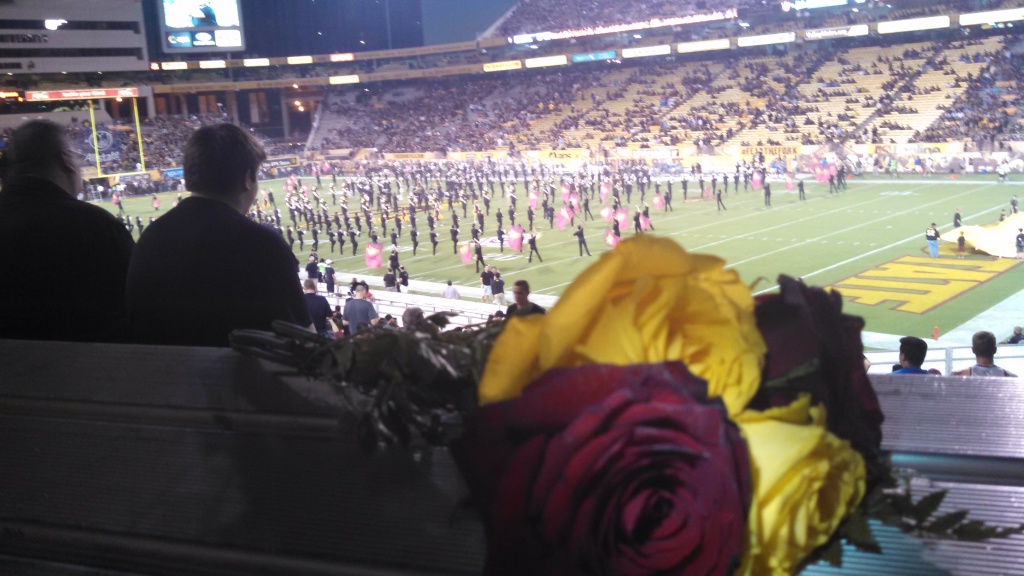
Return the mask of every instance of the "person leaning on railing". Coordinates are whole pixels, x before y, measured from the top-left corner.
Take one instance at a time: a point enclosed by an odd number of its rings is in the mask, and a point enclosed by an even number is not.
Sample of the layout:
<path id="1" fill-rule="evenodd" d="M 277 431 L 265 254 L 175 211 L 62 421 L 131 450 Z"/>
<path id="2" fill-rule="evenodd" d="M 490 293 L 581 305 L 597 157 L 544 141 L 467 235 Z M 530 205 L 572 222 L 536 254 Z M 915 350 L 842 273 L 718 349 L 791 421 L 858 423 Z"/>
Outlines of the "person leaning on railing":
<path id="1" fill-rule="evenodd" d="M 1024 339 L 1024 329 L 1020 326 L 1016 326 L 1014 329 L 1013 335 L 1003 341 L 1000 342 L 1000 344 L 1009 344 L 1013 345 L 1020 344 Z"/>
<path id="2" fill-rule="evenodd" d="M 985 331 L 980 331 L 975 333 L 972 339 L 972 351 L 976 357 L 976 364 L 966 369 L 954 372 L 953 376 L 985 376 L 1008 377 L 1016 377 L 1016 375 L 994 364 L 993 358 L 997 348 L 995 336 L 991 332 Z"/>

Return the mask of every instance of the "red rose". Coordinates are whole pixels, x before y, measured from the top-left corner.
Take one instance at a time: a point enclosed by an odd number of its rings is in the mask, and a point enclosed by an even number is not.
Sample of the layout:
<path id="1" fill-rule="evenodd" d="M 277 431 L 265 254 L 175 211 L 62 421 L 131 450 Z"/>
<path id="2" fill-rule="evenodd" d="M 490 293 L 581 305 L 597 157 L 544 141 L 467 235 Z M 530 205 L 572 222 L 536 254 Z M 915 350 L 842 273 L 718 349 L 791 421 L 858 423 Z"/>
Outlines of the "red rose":
<path id="1" fill-rule="evenodd" d="M 550 371 L 528 386 L 518 398 L 485 406 L 473 415 L 463 440 L 454 447 L 454 455 L 485 520 L 488 545 L 487 574 L 727 574 L 737 566 L 742 553 L 751 486 L 747 447 L 719 400 L 706 399 L 706 384 L 677 363 L 626 366 L 594 365 Z"/>
<path id="2" fill-rule="evenodd" d="M 875 460 L 880 451 L 883 415 L 876 395 L 864 368 L 861 335 L 864 324 L 862 318 L 842 313 L 842 298 L 838 292 L 808 287 L 798 280 L 784 276 L 779 276 L 780 294 L 757 298 L 755 309 L 758 327 L 768 347 L 762 387 L 750 406 L 757 409 L 790 404 L 801 392 L 811 393 L 813 402 L 825 404 L 827 413 L 828 429 L 840 438 L 848 440 L 870 462 Z"/>

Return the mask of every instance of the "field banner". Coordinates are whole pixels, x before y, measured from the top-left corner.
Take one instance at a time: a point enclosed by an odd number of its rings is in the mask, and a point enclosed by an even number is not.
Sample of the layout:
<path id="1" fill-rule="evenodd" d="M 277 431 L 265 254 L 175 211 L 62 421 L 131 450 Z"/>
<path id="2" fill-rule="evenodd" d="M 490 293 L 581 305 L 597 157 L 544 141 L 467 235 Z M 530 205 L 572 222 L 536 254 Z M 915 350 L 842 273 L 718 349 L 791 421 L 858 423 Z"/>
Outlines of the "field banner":
<path id="1" fill-rule="evenodd" d="M 127 174 L 119 174 L 114 177 L 114 183 L 144 182 L 159 181 L 161 178 L 161 173 L 157 170 L 149 170 L 149 171 Z"/>
<path id="2" fill-rule="evenodd" d="M 451 161 L 477 161 L 498 160 L 508 158 L 508 150 L 486 150 L 484 151 L 456 152 L 448 152 L 445 157 Z"/>
<path id="3" fill-rule="evenodd" d="M 459 252 L 462 264 L 468 264 L 473 261 L 474 257 L 473 249 L 470 242 L 464 242 L 459 248 Z"/>
<path id="4" fill-rule="evenodd" d="M 744 157 L 749 157 L 762 152 L 767 158 L 776 156 L 795 155 L 801 154 L 802 150 L 802 145 L 783 145 L 779 146 L 743 146 L 739 148 L 739 156 Z"/>
<path id="5" fill-rule="evenodd" d="M 621 240 L 620 236 L 616 236 L 611 228 L 607 228 L 604 235 L 604 240 L 607 245 L 614 248 L 618 245 Z"/>
<path id="6" fill-rule="evenodd" d="M 494 72 L 503 71 L 518 70 L 523 68 L 523 64 L 521 60 L 511 60 L 509 61 L 505 61 L 485 63 L 482 68 L 484 72 Z"/>
<path id="7" fill-rule="evenodd" d="M 511 250 L 516 250 L 522 253 L 523 247 L 524 228 L 519 223 L 510 228 L 509 233 L 509 246 Z"/>
<path id="8" fill-rule="evenodd" d="M 123 97 L 134 98 L 139 96 L 139 88 L 108 88 L 86 89 L 72 89 L 45 91 L 27 91 L 25 94 L 25 100 L 31 102 L 61 100 L 80 100 L 105 99 Z"/>
<path id="9" fill-rule="evenodd" d="M 996 224 L 983 226 L 977 225 L 968 225 L 951 229 L 940 236 L 940 240 L 956 244 L 959 234 L 963 233 L 967 245 L 991 255 L 1009 259 L 1017 256 L 1015 241 L 1019 229 L 1024 227 L 1024 213 L 1019 213 L 1008 216 L 1005 220 Z"/>
<path id="10" fill-rule="evenodd" d="M 183 167 L 177 167 L 163 170 L 162 175 L 163 179 L 180 179 L 184 177 Z"/>
<path id="11" fill-rule="evenodd" d="M 678 157 L 681 149 L 674 147 L 660 147 L 658 148 L 638 148 L 632 149 L 632 158 L 637 159 L 670 159 Z"/>
<path id="12" fill-rule="evenodd" d="M 429 153 L 385 153 L 383 155 L 384 159 L 393 161 L 400 160 L 428 160 Z"/>
<path id="13" fill-rule="evenodd" d="M 590 150 L 583 148 L 571 148 L 573 149 L 551 150 L 532 150 L 526 152 L 527 157 L 541 161 L 578 160 L 586 159 L 590 157 Z"/>
<path id="14" fill-rule="evenodd" d="M 266 159 L 262 164 L 261 168 L 265 170 L 269 170 L 277 168 L 292 167 L 300 166 L 300 161 L 298 156 L 285 156 L 283 157 L 275 157 Z"/>
<path id="15" fill-rule="evenodd" d="M 884 155 L 907 156 L 944 155 L 951 155 L 958 156 L 964 154 L 964 146 L 962 142 L 943 142 L 941 143 L 919 143 L 897 144 L 869 144 L 866 152 L 870 155 L 879 154 Z"/>
<path id="16" fill-rule="evenodd" d="M 367 268 L 379 268 L 382 263 L 382 244 L 374 242 L 369 242 L 365 249 L 365 264 Z"/>

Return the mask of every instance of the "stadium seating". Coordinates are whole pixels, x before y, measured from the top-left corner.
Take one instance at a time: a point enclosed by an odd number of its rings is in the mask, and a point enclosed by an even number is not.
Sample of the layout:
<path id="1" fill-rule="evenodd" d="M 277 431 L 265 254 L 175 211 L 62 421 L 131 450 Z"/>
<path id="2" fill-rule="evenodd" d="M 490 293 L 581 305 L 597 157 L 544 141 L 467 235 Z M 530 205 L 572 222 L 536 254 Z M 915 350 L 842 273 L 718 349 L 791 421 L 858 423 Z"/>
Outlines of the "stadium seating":
<path id="1" fill-rule="evenodd" d="M 771 48 L 597 63 L 576 66 L 424 80 L 408 80 L 332 89 L 320 107 L 306 146 L 313 151 L 351 149 L 358 158 L 377 152 L 434 152 L 531 149 L 638 147 L 696 144 L 709 153 L 722 146 L 848 143 L 899 143 L 1000 136 L 1003 140 L 1022 137 L 1015 122 L 1018 79 L 1010 66 L 992 72 L 992 60 L 1002 44 L 1001 37 L 906 43 L 887 47 L 890 38 L 865 38 L 829 46 L 823 43 L 791 44 L 785 54 Z M 977 8 L 974 3 L 959 1 L 947 6 L 895 7 L 866 6 L 860 13 L 819 11 L 789 20 L 779 15 L 741 27 L 733 23 L 697 28 L 667 30 L 630 38 L 594 38 L 590 48 L 635 47 L 725 36 L 746 35 L 918 16 Z M 494 61 L 523 56 L 512 49 L 442 53 L 415 60 L 386 59 L 345 64 L 342 68 L 321 66 L 242 70 L 237 78 L 284 77 L 443 66 Z M 609 3 L 597 0 L 536 0 L 520 3 L 502 29 L 507 32 L 532 22 L 547 30 L 603 22 Z M 204 118 L 157 118 L 143 127 L 148 168 L 179 165 L 179 143 Z M 616 21 L 700 12 L 698 3 L 632 3 L 626 13 L 615 13 Z M 160 74 L 153 82 L 224 82 L 223 71 L 186 71 Z M 124 158 L 109 170 L 124 171 L 137 167 L 138 154 L 126 149 Z M 541 42 L 530 55 L 563 54 L 565 45 Z M 1007 3 L 997 0 L 983 5 L 987 10 Z"/>
<path id="2" fill-rule="evenodd" d="M 332 94 L 309 141 L 313 149 L 348 148 L 375 148 L 383 152 L 414 152 L 456 150 L 589 148 L 694 144 L 707 147 L 767 144 L 824 144 L 828 142 L 906 142 L 916 139 L 943 116 L 943 110 L 979 81 L 987 64 L 986 58 L 1001 42 L 994 37 L 978 42 L 944 44 L 925 42 L 902 44 L 895 48 L 860 46 L 834 52 L 820 50 L 769 56 L 752 52 L 747 56 L 703 61 L 668 59 L 654 63 L 607 64 L 556 70 L 526 71 L 483 78 L 408 82 L 385 86 L 367 102 L 359 99 L 355 88 Z M 424 103 L 429 103 L 434 121 L 426 123 Z"/>
<path id="3" fill-rule="evenodd" d="M 871 131 L 877 127 L 879 136 L 873 139 L 880 142 L 906 143 L 918 133 L 928 129 L 942 114 L 944 108 L 968 89 L 967 74 L 977 76 L 988 63 L 984 60 L 961 62 L 961 57 L 971 59 L 997 48 L 1000 39 L 989 38 L 978 44 L 938 51 L 928 63 L 920 59 L 907 59 L 903 61 L 908 67 L 921 68 L 921 73 L 909 81 L 898 93 L 895 109 L 880 114 L 864 126 L 864 130 Z M 888 128 L 882 125 L 887 122 L 891 125 L 899 125 L 903 128 Z M 900 111 L 904 107 L 910 111 Z"/>

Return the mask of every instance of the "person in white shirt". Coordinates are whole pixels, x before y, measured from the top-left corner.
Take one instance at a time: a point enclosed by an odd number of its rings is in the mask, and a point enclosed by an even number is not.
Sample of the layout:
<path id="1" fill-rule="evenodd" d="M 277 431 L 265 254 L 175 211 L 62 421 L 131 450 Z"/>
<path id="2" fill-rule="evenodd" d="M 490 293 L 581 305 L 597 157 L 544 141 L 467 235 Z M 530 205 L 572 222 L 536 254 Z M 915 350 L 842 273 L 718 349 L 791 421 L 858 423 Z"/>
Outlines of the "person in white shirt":
<path id="1" fill-rule="evenodd" d="M 452 285 L 452 281 L 449 280 L 446 287 L 443 292 L 443 297 L 451 299 L 458 299 L 460 296 L 456 288 Z"/>

